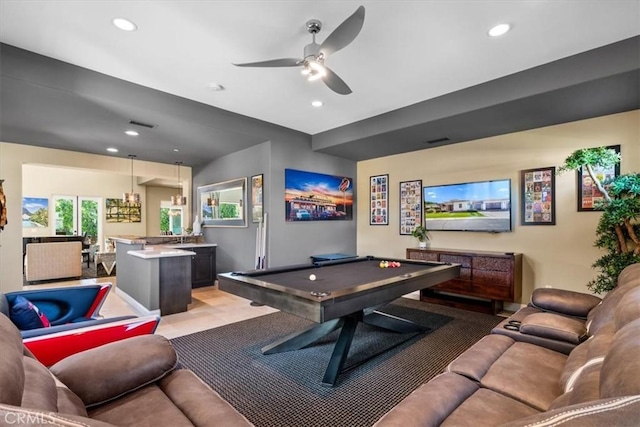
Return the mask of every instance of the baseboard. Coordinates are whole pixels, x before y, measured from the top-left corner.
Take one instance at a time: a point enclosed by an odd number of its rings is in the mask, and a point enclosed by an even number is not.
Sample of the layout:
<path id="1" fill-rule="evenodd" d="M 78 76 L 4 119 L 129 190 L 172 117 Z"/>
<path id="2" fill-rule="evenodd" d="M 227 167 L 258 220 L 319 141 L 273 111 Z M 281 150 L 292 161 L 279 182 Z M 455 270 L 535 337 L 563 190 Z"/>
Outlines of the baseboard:
<path id="1" fill-rule="evenodd" d="M 149 310 L 141 304 L 136 300 L 120 289 L 116 287 L 115 292 L 119 296 L 132 307 L 132 309 L 142 316 L 147 316 L 152 315 L 157 316 L 161 316 L 160 309 L 154 310 Z"/>

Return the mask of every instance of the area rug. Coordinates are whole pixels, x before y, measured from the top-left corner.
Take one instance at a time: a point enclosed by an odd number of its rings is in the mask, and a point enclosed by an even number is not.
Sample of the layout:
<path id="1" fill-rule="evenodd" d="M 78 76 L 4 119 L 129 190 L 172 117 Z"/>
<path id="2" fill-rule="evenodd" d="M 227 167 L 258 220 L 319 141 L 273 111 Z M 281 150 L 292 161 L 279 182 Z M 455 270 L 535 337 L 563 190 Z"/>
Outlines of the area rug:
<path id="1" fill-rule="evenodd" d="M 380 310 L 431 328 L 430 332 L 411 336 L 393 333 L 363 324 L 359 325 L 346 365 L 358 365 L 340 376 L 334 388 L 322 386 L 321 381 L 338 332 L 302 350 L 269 355 L 262 355 L 259 349 L 275 340 L 311 325 L 311 322 L 280 312 L 196 333 L 171 340 L 177 351 L 181 364 L 194 372 L 258 427 L 307 427 L 318 426 L 345 427 L 370 426 L 384 414 L 420 385 L 444 370 L 448 363 L 492 329 L 501 319 L 497 317 L 400 298 Z M 392 349 L 358 366 L 362 358 L 371 353 L 395 345 Z"/>

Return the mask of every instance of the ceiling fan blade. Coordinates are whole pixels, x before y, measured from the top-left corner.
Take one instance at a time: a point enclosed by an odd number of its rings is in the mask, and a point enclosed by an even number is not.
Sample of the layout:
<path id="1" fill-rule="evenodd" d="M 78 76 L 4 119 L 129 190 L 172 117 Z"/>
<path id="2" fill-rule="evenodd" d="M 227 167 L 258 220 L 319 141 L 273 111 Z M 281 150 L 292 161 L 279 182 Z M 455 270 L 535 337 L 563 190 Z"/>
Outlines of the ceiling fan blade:
<path id="1" fill-rule="evenodd" d="M 232 64 L 240 67 L 291 67 L 298 66 L 302 64 L 302 60 L 295 58 L 280 58 L 282 59 L 277 59 L 257 62 L 237 64 Z"/>
<path id="2" fill-rule="evenodd" d="M 332 70 L 325 66 L 326 74 L 323 78 L 323 80 L 328 87 L 335 92 L 342 95 L 347 95 L 353 92 L 346 83 L 335 73 Z"/>
<path id="3" fill-rule="evenodd" d="M 333 31 L 321 45 L 319 51 L 323 53 L 325 57 L 349 45 L 356 37 L 359 33 L 364 23 L 365 11 L 364 6 L 360 6 L 357 10 Z"/>

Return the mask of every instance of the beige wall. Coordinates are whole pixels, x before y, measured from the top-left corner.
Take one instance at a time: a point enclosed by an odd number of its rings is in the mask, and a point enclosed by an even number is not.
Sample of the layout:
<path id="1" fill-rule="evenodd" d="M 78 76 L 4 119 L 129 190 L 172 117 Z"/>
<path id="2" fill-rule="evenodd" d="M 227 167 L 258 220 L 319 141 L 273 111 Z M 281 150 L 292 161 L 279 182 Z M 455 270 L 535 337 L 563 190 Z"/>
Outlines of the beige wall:
<path id="1" fill-rule="evenodd" d="M 3 187 L 7 200 L 8 223 L 0 234 L 0 291 L 6 292 L 22 289 L 22 226 L 21 217 L 23 174 L 23 165 L 39 165 L 78 170 L 86 170 L 118 177 L 118 183 L 122 177 L 129 178 L 125 189 L 113 189 L 115 197 L 121 197 L 121 193 L 130 187 L 131 164 L 129 158 L 96 155 L 17 144 L 0 142 L 0 179 L 5 179 Z M 176 181 L 176 170 L 174 164 L 163 164 L 136 160 L 134 164 L 134 174 L 145 179 L 154 178 Z M 140 231 L 136 228 L 129 229 L 138 225 L 123 225 L 119 228 L 113 233 L 120 234 L 131 234 L 131 230 L 136 234 L 146 234 L 146 224 L 142 222 Z M 191 195 L 191 168 L 183 167 L 181 171 L 184 187 L 184 194 Z M 68 190 L 65 194 L 76 194 L 76 188 L 84 188 L 84 178 L 64 183 Z M 186 217 L 191 218 L 190 205 L 186 205 Z M 44 176 L 40 178 L 44 181 L 53 178 Z"/>
<path id="2" fill-rule="evenodd" d="M 24 164 L 22 170 L 23 181 L 22 183 L 23 197 L 40 197 L 49 199 L 50 222 L 48 228 L 23 228 L 23 237 L 55 235 L 55 226 L 53 222 L 54 212 L 52 201 L 53 195 L 96 197 L 102 198 L 102 211 L 101 224 L 103 236 L 116 235 L 143 235 L 147 232 L 145 222 L 135 223 L 107 223 L 105 218 L 104 205 L 106 198 L 122 199 L 122 193 L 129 191 L 131 187 L 131 180 L 130 176 L 88 170 Z M 149 209 L 145 187 L 137 185 L 137 179 L 134 179 L 134 191 L 141 194 L 142 218 Z M 102 238 L 97 242 L 102 244 Z"/>
<path id="3" fill-rule="evenodd" d="M 511 178 L 512 185 L 513 232 L 497 234 L 466 232 L 433 232 L 432 247 L 507 252 L 520 252 L 524 254 L 523 303 L 528 302 L 533 289 L 548 286 L 587 292 L 586 283 L 596 275 L 590 266 L 602 252 L 593 246 L 596 225 L 600 214 L 595 212 L 577 212 L 576 172 L 568 172 L 556 177 L 556 226 L 520 226 L 519 171 L 541 167 L 559 166 L 570 153 L 581 148 L 621 144 L 621 173 L 640 172 L 640 111 L 633 111 L 614 115 L 505 135 L 366 161 L 358 162 L 358 230 L 357 251 L 359 255 L 370 255 L 405 258 L 405 248 L 418 246 L 416 240 L 410 236 L 399 235 L 398 208 L 399 201 L 398 188 L 401 181 L 423 179 L 423 185 L 453 184 L 462 182 Z M 368 186 L 370 175 L 389 174 L 390 186 L 389 226 L 369 226 Z"/>

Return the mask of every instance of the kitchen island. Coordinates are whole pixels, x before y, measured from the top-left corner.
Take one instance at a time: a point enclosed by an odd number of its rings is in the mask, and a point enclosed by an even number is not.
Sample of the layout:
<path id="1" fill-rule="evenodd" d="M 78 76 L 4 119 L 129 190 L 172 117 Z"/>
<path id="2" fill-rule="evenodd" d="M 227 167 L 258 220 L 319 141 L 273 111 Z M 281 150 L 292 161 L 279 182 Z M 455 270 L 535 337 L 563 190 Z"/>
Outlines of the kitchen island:
<path id="1" fill-rule="evenodd" d="M 191 301 L 191 265 L 195 252 L 165 245 L 147 246 L 145 237 L 110 237 L 116 244 L 117 280 L 116 293 L 136 309 L 143 314 L 167 315 L 187 311 L 188 305 Z"/>

